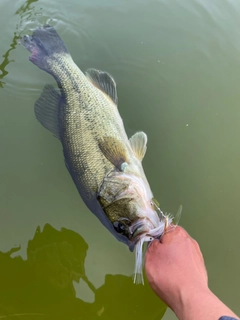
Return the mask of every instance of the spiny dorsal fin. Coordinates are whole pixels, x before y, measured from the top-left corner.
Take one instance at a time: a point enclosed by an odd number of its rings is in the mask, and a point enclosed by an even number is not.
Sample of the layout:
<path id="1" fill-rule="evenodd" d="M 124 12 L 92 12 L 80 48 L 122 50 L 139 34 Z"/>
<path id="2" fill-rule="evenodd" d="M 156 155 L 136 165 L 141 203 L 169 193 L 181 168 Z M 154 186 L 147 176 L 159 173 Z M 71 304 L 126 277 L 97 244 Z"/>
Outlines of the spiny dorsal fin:
<path id="1" fill-rule="evenodd" d="M 99 147 L 102 152 L 107 159 L 120 171 L 124 171 L 125 165 L 123 169 L 122 165 L 123 163 L 127 163 L 128 161 L 126 153 L 126 149 L 124 145 L 118 140 L 116 138 L 110 137 L 104 137 L 104 138 L 98 141 Z"/>
<path id="2" fill-rule="evenodd" d="M 88 69 L 86 72 L 86 77 L 87 77 L 89 81 L 91 81 L 94 86 L 101 90 L 109 96 L 116 105 L 117 105 L 118 101 L 117 95 L 116 84 L 114 80 L 111 75 L 106 72 L 94 69 Z"/>
<path id="3" fill-rule="evenodd" d="M 136 157 L 141 161 L 142 161 L 146 152 L 147 146 L 147 135 L 143 132 L 138 132 L 134 134 L 129 140 L 131 147 Z"/>
<path id="4" fill-rule="evenodd" d="M 59 138 L 58 117 L 58 109 L 62 99 L 61 95 L 56 91 L 52 85 L 46 85 L 43 90 L 42 94 L 41 95 L 36 102 L 34 108 L 35 114 L 37 119 L 44 127 L 50 131 L 58 138 Z"/>

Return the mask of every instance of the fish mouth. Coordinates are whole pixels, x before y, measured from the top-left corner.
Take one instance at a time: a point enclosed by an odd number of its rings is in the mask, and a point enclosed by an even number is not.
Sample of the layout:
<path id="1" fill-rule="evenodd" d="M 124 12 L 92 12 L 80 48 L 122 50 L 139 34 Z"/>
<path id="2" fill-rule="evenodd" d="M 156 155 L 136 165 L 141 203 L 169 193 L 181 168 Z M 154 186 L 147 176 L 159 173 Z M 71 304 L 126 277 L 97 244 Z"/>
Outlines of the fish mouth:
<path id="1" fill-rule="evenodd" d="M 148 242 L 160 237 L 164 232 L 166 224 L 165 223 L 165 219 L 161 219 L 160 217 L 158 221 L 152 221 L 152 219 L 151 219 L 147 217 L 143 218 L 140 218 L 131 224 L 128 228 L 129 236 L 129 240 L 135 244 L 135 245 L 141 240 Z"/>
<path id="2" fill-rule="evenodd" d="M 129 227 L 128 232 L 129 230 L 130 240 L 136 244 L 141 238 L 145 237 L 147 242 L 153 240 L 153 238 L 150 234 L 152 229 L 153 230 L 154 229 L 153 225 L 150 219 L 146 218 L 142 219 L 139 219 L 130 226 Z M 149 237 L 149 241 L 148 239 Z"/>
<path id="3" fill-rule="evenodd" d="M 119 220 L 113 223 L 113 225 L 116 231 L 121 234 L 125 235 L 134 246 L 135 246 L 138 241 L 143 237 L 148 236 L 148 234 L 153 227 L 149 227 L 149 225 L 152 225 L 150 221 L 145 221 L 149 219 L 143 218 L 145 219 L 139 219 L 132 223 L 128 218 L 120 218 Z"/>

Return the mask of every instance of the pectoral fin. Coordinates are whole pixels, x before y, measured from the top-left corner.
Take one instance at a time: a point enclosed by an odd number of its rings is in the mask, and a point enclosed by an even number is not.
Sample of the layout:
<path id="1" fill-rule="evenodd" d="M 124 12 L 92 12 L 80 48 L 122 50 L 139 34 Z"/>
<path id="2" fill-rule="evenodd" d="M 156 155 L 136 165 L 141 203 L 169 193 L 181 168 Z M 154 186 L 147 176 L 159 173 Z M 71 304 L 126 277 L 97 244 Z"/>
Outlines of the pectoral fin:
<path id="1" fill-rule="evenodd" d="M 138 132 L 134 134 L 129 140 L 131 147 L 136 157 L 141 161 L 142 161 L 146 152 L 147 146 L 147 135 L 143 132 Z"/>
<path id="2" fill-rule="evenodd" d="M 35 114 L 38 121 L 47 129 L 51 132 L 58 138 L 60 137 L 59 133 L 58 120 L 58 111 L 61 101 L 63 100 L 60 94 L 56 91 L 52 85 L 46 85 L 43 90 L 42 94 L 36 102 L 34 108 Z"/>
<path id="3" fill-rule="evenodd" d="M 121 165 L 128 162 L 128 161 L 126 153 L 126 149 L 124 145 L 118 140 L 116 138 L 110 137 L 105 137 L 105 138 L 98 141 L 99 147 L 102 152 L 104 155 L 118 170 L 123 171 L 123 166 Z"/>
<path id="4" fill-rule="evenodd" d="M 90 82 L 99 89 L 108 95 L 115 104 L 117 105 L 118 100 L 117 95 L 116 84 L 114 80 L 111 75 L 106 72 L 94 69 L 88 69 L 86 72 L 86 76 Z"/>

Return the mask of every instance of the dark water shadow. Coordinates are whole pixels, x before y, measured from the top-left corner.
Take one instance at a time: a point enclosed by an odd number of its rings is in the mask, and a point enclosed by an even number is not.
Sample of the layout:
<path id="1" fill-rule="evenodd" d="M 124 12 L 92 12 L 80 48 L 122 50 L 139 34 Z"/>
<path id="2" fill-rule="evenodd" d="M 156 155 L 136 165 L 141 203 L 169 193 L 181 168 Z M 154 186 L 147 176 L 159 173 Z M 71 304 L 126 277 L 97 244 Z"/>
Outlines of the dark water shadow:
<path id="1" fill-rule="evenodd" d="M 27 0 L 24 4 L 20 6 L 20 7 L 15 13 L 15 14 L 20 16 L 20 21 L 18 25 L 16 26 L 16 30 L 14 33 L 13 38 L 11 42 L 10 47 L 2 56 L 3 60 L 0 64 L 0 88 L 3 88 L 5 83 L 4 83 L 2 79 L 9 73 L 6 69 L 6 68 L 10 62 L 14 60 L 10 60 L 9 56 L 11 51 L 15 49 L 18 44 L 18 40 L 19 40 L 21 36 L 17 31 L 21 27 L 27 13 L 30 13 L 34 10 L 31 6 L 31 4 L 38 1 L 39 0 Z"/>
<path id="2" fill-rule="evenodd" d="M 104 284 L 97 289 L 86 276 L 84 264 L 88 249 L 88 245 L 80 235 L 73 231 L 63 228 L 59 232 L 47 223 L 42 230 L 38 227 L 34 236 L 28 243 L 26 261 L 16 254 L 20 248 L 14 248 L 5 253 L 0 252 L 0 319 L 8 318 L 33 319 L 100 319 L 161 319 L 167 307 L 154 295 L 148 285 L 134 285 L 132 278 L 122 275 L 106 275 Z M 95 297 L 93 304 L 77 298 L 73 282 L 78 283 L 83 280 Z M 14 257 L 10 256 L 14 253 Z"/>

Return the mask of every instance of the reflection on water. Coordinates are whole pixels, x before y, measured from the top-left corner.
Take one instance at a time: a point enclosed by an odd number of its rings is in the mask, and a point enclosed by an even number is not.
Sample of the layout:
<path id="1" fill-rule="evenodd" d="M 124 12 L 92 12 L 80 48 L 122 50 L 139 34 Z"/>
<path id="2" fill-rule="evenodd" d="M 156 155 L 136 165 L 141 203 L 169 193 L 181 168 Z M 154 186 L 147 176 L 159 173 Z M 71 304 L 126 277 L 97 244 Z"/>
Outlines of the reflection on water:
<path id="1" fill-rule="evenodd" d="M 3 56 L 4 60 L 3 61 L 0 65 L 0 72 L 1 70 L 0 77 L 0 88 L 3 88 L 4 82 L 2 80 L 8 73 L 9 72 L 5 69 L 7 65 L 11 62 L 9 59 L 9 55 L 12 50 L 15 49 L 18 42 L 20 36 L 15 32 L 14 35 L 12 42 L 10 46 L 10 48 Z"/>
<path id="2" fill-rule="evenodd" d="M 6 69 L 7 65 L 11 62 L 13 61 L 9 60 L 9 55 L 11 51 L 15 49 L 18 43 L 19 37 L 20 39 L 20 34 L 16 31 L 14 34 L 13 38 L 11 42 L 10 47 L 6 52 L 6 53 L 1 56 L 4 58 L 1 64 L 0 65 L 0 88 L 3 88 L 4 83 L 2 80 L 8 73 L 8 71 Z M 20 7 L 15 13 L 15 14 L 20 16 L 20 20 L 19 25 L 16 26 L 16 29 L 22 28 L 21 27 L 23 19 L 26 20 L 25 16 L 27 12 L 30 16 L 29 18 L 30 18 L 33 12 L 33 7 L 32 9 L 31 4 L 38 1 L 39 0 L 27 0 L 24 4 L 20 6 Z"/>
<path id="3" fill-rule="evenodd" d="M 41 316 L 41 318 L 78 319 L 120 319 L 124 316 L 125 319 L 136 319 L 140 316 L 149 319 L 160 319 L 163 315 L 166 308 L 157 297 L 153 296 L 152 300 L 145 304 L 146 298 L 149 294 L 151 289 L 147 286 L 134 285 L 132 278 L 122 275 L 106 275 L 104 285 L 97 289 L 93 285 L 86 275 L 84 266 L 84 262 L 87 254 L 88 246 L 84 239 L 80 235 L 73 231 L 63 228 L 59 231 L 55 229 L 50 225 L 46 224 L 42 231 L 37 227 L 34 237 L 28 242 L 27 255 L 27 260 L 24 260 L 19 256 L 12 257 L 10 256 L 21 248 L 14 248 L 5 253 L 0 252 L 0 263 L 1 267 L 0 280 L 1 285 L 0 300 L 0 319 L 6 316 L 10 316 L 17 315 L 23 317 L 31 316 L 32 319 Z M 78 283 L 84 281 L 96 297 L 93 303 L 86 302 L 76 297 L 76 293 L 73 285 L 73 281 Z"/>

